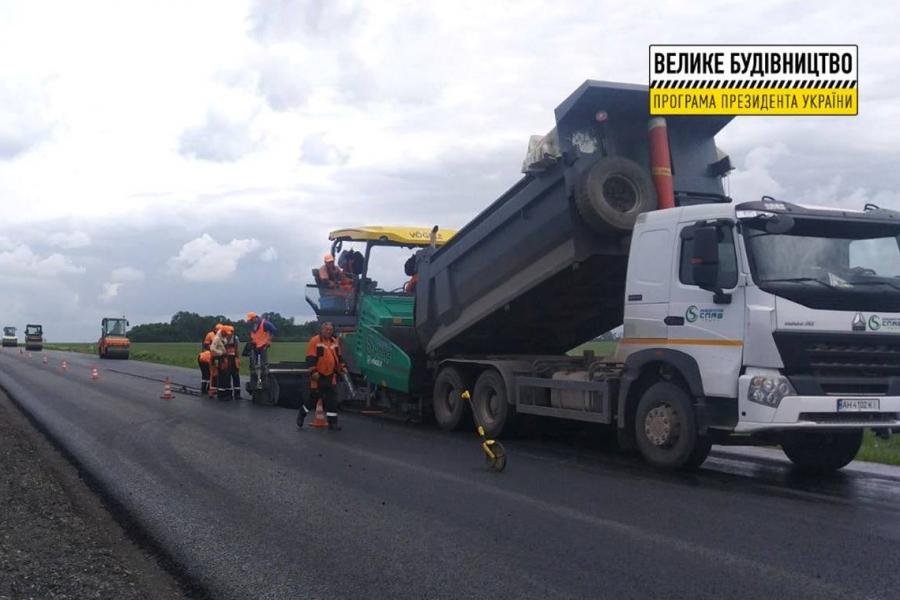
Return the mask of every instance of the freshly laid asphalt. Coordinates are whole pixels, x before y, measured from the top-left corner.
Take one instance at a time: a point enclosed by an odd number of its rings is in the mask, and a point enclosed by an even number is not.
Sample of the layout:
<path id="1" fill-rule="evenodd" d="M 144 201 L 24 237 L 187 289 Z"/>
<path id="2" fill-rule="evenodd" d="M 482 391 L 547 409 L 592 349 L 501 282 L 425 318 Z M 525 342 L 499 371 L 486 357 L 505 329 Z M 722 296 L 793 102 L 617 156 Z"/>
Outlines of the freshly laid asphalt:
<path id="1" fill-rule="evenodd" d="M 342 414 L 343 432 L 295 428 L 295 411 L 177 394 L 174 400 L 161 400 L 162 384 L 114 371 L 196 385 L 196 372 L 132 361 L 101 361 L 89 355 L 55 352 L 24 354 L 7 348 L 0 352 L 0 385 L 95 481 L 109 501 L 122 509 L 189 578 L 215 598 L 713 598 L 900 598 L 900 470 L 851 468 L 828 478 L 807 478 L 767 453 L 716 452 L 697 473 L 661 474 L 632 459 L 587 444 L 530 438 L 505 441 L 510 466 L 501 475 L 486 470 L 476 437 L 468 432 L 444 433 L 426 425 L 406 424 L 354 414 Z M 97 366 L 101 378 L 92 381 L 89 369 Z"/>

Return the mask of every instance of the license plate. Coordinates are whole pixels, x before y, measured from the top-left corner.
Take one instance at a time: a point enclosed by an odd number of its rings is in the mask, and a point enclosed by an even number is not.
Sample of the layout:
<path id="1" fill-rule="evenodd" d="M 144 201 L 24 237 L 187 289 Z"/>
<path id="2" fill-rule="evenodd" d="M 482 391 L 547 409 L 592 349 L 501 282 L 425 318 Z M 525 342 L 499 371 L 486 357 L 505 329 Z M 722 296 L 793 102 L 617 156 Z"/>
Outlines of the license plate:
<path id="1" fill-rule="evenodd" d="M 880 407 L 880 399 L 837 399 L 837 412 L 879 411 Z"/>

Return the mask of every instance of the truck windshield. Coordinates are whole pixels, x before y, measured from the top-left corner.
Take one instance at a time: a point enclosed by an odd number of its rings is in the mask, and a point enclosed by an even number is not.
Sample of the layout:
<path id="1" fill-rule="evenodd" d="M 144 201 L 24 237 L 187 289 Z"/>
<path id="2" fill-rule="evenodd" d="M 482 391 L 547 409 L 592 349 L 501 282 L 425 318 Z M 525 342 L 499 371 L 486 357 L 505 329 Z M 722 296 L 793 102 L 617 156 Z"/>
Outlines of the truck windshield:
<path id="1" fill-rule="evenodd" d="M 14 327 L 4 327 L 3 330 L 4 335 L 9 336 L 15 336 L 16 334 L 16 328 Z"/>
<path id="2" fill-rule="evenodd" d="M 796 227 L 786 234 L 770 233 L 745 223 L 744 231 L 754 282 L 763 289 L 813 308 L 843 310 L 900 311 L 900 240 L 897 235 L 900 231 L 886 231 L 884 226 L 868 227 L 855 224 L 844 227 L 829 226 L 824 229 L 808 225 Z"/>
<path id="3" fill-rule="evenodd" d="M 31 336 L 36 336 L 42 334 L 42 330 L 41 326 L 30 325 L 26 327 L 25 334 Z"/>
<path id="4" fill-rule="evenodd" d="M 126 332 L 126 323 L 124 319 L 113 319 L 107 321 L 107 325 L 106 330 L 107 335 L 118 336 L 124 336 Z"/>

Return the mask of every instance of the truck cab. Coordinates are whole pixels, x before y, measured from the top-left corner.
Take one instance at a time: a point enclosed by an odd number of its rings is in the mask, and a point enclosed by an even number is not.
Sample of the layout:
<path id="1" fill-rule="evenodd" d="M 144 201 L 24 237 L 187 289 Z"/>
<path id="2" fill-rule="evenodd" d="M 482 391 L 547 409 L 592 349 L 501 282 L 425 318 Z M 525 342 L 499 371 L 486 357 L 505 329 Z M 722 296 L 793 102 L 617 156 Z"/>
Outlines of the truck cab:
<path id="1" fill-rule="evenodd" d="M 27 324 L 25 330 L 25 349 L 29 351 L 41 351 L 43 346 L 43 332 L 42 325 L 38 324 Z"/>
<path id="2" fill-rule="evenodd" d="M 17 331 L 16 327 L 10 326 L 3 327 L 2 347 L 17 347 L 18 343 L 17 335 Z"/>
<path id="3" fill-rule="evenodd" d="M 127 328 L 129 324 L 125 317 L 119 318 L 104 318 L 101 323 L 101 336 L 98 342 L 98 354 L 100 359 L 115 358 L 128 359 L 130 351 L 130 341 L 127 336 Z"/>
<path id="4" fill-rule="evenodd" d="M 689 391 L 696 403 L 700 430 L 714 440 L 730 433 L 779 444 L 793 461 L 806 467 L 838 468 L 854 457 L 866 427 L 887 433 L 900 423 L 900 213 L 869 206 L 862 210 L 812 208 L 766 198 L 757 202 L 689 206 L 644 213 L 638 217 L 632 239 L 625 296 L 624 331 L 616 356 L 639 388 L 642 378 L 664 378 Z M 661 450 L 678 445 L 677 409 L 663 399 L 648 410 L 621 405 L 619 426 L 636 432 L 637 442 Z"/>

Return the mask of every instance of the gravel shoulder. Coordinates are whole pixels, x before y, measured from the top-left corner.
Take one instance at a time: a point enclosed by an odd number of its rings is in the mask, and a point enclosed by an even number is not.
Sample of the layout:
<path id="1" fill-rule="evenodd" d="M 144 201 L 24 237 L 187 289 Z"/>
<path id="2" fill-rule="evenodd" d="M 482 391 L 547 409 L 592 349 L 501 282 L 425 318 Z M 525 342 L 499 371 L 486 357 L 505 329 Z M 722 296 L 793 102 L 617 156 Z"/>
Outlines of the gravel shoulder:
<path id="1" fill-rule="evenodd" d="M 4 393 L 0 391 L 0 537 L 0 599 L 15 598 L 77 598 L 156 599 L 189 597 L 176 579 L 168 573 L 150 553 L 132 542 L 123 528 L 81 478 L 77 470 L 27 419 Z"/>

